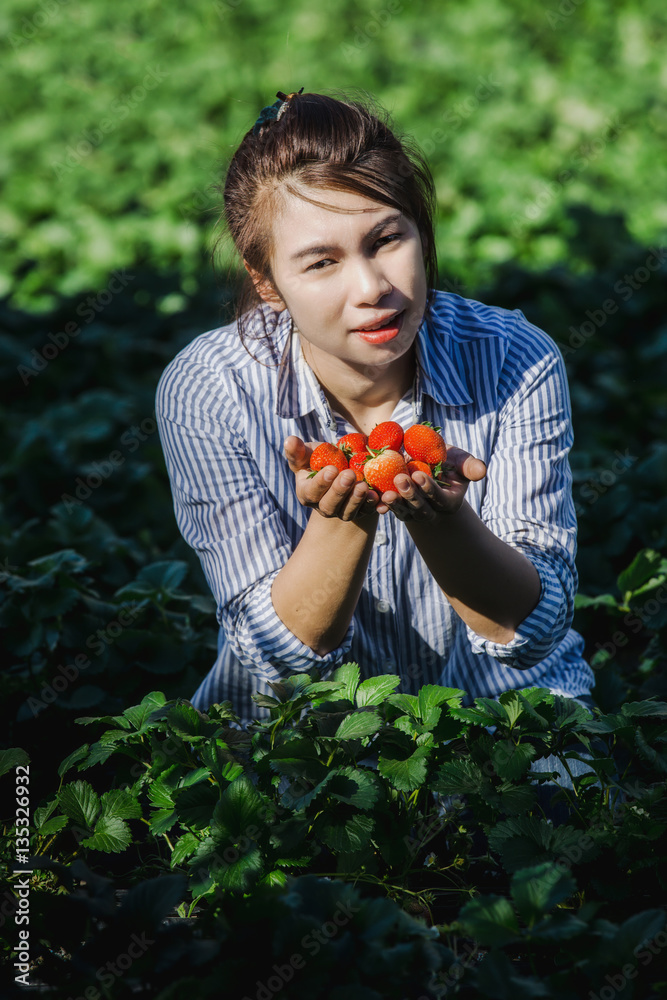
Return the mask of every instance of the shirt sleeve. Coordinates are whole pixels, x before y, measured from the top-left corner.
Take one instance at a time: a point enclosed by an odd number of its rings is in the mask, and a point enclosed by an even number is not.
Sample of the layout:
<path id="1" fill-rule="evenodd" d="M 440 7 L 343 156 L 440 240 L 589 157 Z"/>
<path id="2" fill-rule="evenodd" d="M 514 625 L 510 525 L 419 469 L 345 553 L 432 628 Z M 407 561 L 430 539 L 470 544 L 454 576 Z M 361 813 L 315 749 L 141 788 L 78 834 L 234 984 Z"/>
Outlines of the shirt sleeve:
<path id="1" fill-rule="evenodd" d="M 473 651 L 487 653 L 511 667 L 528 669 L 547 657 L 564 638 L 572 622 L 577 585 L 576 556 L 576 520 L 568 455 L 573 440 L 570 401 L 564 362 L 554 342 L 517 309 L 515 325 L 499 384 L 499 413 L 495 439 L 487 469 L 487 488 L 480 516 L 493 533 L 522 552 L 535 565 L 542 589 L 537 605 L 516 630 L 514 638 L 507 644 L 492 642 L 466 627 Z"/>
<path id="2" fill-rule="evenodd" d="M 352 641 L 355 620 L 351 621 L 342 643 L 322 657 L 297 638 L 276 615 L 271 598 L 272 582 L 293 551 L 275 499 L 263 478 L 244 434 L 242 411 L 242 390 L 226 372 L 216 372 L 201 364 L 176 358 L 163 374 L 156 392 L 156 417 L 172 491 L 176 521 L 185 540 L 197 553 L 217 605 L 217 618 L 237 659 L 259 679 L 271 681 L 316 666 L 323 675 L 344 662 Z"/>

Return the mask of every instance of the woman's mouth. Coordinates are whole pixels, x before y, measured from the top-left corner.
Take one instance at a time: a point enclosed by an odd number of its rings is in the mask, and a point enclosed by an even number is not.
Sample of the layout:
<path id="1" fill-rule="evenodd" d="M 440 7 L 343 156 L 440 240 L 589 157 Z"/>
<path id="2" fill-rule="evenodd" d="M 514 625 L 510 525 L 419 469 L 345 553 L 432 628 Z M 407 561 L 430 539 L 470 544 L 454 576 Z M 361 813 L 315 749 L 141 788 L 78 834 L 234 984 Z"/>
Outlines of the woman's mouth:
<path id="1" fill-rule="evenodd" d="M 389 341 L 396 337 L 401 327 L 404 315 L 403 311 L 384 321 L 379 325 L 370 328 L 364 328 L 353 331 L 367 342 L 375 344 L 381 344 Z"/>

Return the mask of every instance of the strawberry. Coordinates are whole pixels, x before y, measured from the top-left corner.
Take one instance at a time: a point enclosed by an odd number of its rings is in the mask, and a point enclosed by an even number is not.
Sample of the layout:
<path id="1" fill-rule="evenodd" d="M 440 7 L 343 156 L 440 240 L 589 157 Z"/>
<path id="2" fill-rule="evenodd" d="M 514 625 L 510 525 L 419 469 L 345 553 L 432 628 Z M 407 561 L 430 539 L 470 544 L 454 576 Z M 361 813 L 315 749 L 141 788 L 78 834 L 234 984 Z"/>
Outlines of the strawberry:
<path id="1" fill-rule="evenodd" d="M 400 451 L 403 441 L 404 436 L 402 427 L 395 421 L 385 421 L 375 426 L 371 431 L 368 437 L 368 448 L 375 450 L 385 447 L 396 452 Z"/>
<path id="2" fill-rule="evenodd" d="M 341 471 L 348 468 L 348 461 L 346 456 L 337 446 L 330 443 L 323 443 L 316 447 L 311 455 L 309 464 L 311 471 L 308 478 L 315 476 L 319 470 L 329 465 L 333 465 Z"/>
<path id="3" fill-rule="evenodd" d="M 404 440 L 404 449 L 411 459 L 425 462 L 435 468 L 445 461 L 447 454 L 446 446 L 444 440 L 439 433 L 441 427 L 435 427 L 429 422 L 412 425 L 405 433 Z M 437 476 L 440 470 L 436 468 L 434 470 Z"/>
<path id="4" fill-rule="evenodd" d="M 411 460 L 407 462 L 407 470 L 410 475 L 417 471 L 422 471 L 433 478 L 433 473 L 429 464 L 420 460 Z"/>
<path id="5" fill-rule="evenodd" d="M 367 459 L 363 467 L 365 481 L 381 494 L 390 490 L 395 491 L 394 478 L 401 473 L 407 473 L 407 467 L 403 456 L 395 450 L 386 448 Z"/>
<path id="6" fill-rule="evenodd" d="M 351 456 L 349 460 L 349 468 L 355 472 L 358 482 L 364 481 L 364 474 L 363 469 L 366 462 L 370 457 L 366 451 L 361 451 Z"/>
<path id="7" fill-rule="evenodd" d="M 346 435 L 340 438 L 337 442 L 337 446 L 345 454 L 348 459 L 352 456 L 360 452 L 365 452 L 367 441 L 367 436 L 362 433 L 355 432 Z"/>

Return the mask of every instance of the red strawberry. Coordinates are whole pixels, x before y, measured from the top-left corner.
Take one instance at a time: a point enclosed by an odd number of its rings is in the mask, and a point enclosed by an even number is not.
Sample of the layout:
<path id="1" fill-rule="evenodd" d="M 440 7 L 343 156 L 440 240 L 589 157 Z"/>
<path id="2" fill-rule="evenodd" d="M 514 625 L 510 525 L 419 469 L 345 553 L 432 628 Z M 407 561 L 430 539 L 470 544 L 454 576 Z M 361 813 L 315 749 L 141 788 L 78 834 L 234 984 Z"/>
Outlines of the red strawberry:
<path id="1" fill-rule="evenodd" d="M 371 431 L 368 437 L 368 448 L 375 450 L 385 447 L 394 451 L 400 451 L 403 441 L 404 436 L 402 427 L 395 421 L 385 421 L 375 426 Z"/>
<path id="2" fill-rule="evenodd" d="M 412 425 L 405 433 L 404 442 L 404 448 L 409 457 L 414 460 L 424 461 L 433 467 L 437 466 L 446 460 L 447 452 L 444 440 L 439 433 L 441 427 L 435 427 L 429 422 Z"/>
<path id="3" fill-rule="evenodd" d="M 352 456 L 360 452 L 365 452 L 368 438 L 364 433 L 355 432 L 341 437 L 337 442 L 337 446 L 345 454 L 348 459 Z"/>
<path id="4" fill-rule="evenodd" d="M 358 482 L 364 481 L 364 471 L 363 473 L 364 466 L 369 457 L 368 453 L 364 451 L 354 454 L 349 460 L 349 468 L 355 472 Z"/>
<path id="5" fill-rule="evenodd" d="M 433 478 L 433 473 L 429 464 L 420 460 L 409 460 L 407 464 L 408 473 L 411 475 L 417 471 L 422 471 Z"/>
<path id="6" fill-rule="evenodd" d="M 308 478 L 315 476 L 319 470 L 329 465 L 333 465 L 341 471 L 348 468 L 348 461 L 344 453 L 335 445 L 328 443 L 323 443 L 316 447 L 311 455 L 309 464 L 312 471 Z"/>
<path id="7" fill-rule="evenodd" d="M 392 449 L 385 449 L 367 460 L 363 466 L 364 476 L 367 483 L 375 488 L 381 495 L 389 490 L 396 491 L 393 478 L 401 473 L 407 473 L 407 467 L 403 457 L 400 453 Z"/>

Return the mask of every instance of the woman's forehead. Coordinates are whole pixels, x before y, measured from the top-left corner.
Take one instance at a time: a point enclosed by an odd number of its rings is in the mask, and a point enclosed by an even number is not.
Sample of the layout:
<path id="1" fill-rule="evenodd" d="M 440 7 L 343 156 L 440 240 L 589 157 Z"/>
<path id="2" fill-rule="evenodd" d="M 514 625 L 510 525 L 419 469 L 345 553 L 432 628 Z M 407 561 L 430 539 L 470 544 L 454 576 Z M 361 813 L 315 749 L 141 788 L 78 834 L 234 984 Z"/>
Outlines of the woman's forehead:
<path id="1" fill-rule="evenodd" d="M 303 188 L 298 194 L 283 190 L 274 219 L 275 235 L 290 242 L 301 242 L 312 231 L 322 232 L 355 233 L 370 229 L 385 218 L 401 217 L 401 212 L 396 208 L 354 192 L 317 188 Z"/>

